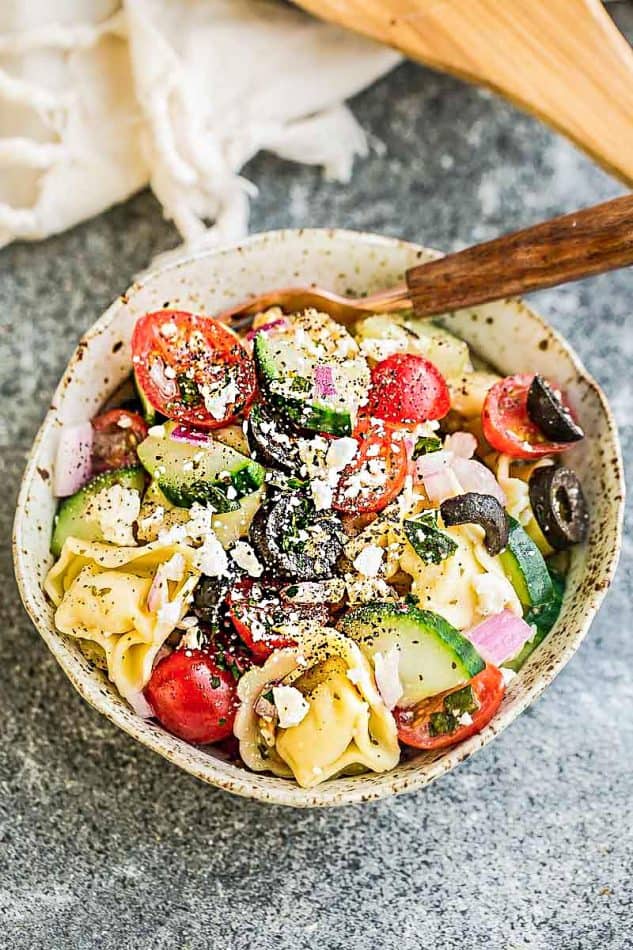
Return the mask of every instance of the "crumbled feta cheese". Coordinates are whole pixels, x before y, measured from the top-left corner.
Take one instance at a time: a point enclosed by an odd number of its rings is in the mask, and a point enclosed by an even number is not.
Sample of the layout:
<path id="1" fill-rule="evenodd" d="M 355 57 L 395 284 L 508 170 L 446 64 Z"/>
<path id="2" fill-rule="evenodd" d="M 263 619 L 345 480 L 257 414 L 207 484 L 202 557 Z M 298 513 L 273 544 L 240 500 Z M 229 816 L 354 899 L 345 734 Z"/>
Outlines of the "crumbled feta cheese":
<path id="1" fill-rule="evenodd" d="M 173 629 L 178 622 L 182 611 L 182 602 L 178 599 L 166 603 L 160 606 L 157 612 L 157 619 L 160 624 L 167 626 Z"/>
<path id="2" fill-rule="evenodd" d="M 161 326 L 160 331 L 161 335 L 166 339 L 170 339 L 177 335 L 178 330 L 176 324 L 170 321 L 165 323 Z"/>
<path id="3" fill-rule="evenodd" d="M 202 648 L 202 632 L 197 623 L 188 627 L 188 628 L 181 638 L 179 645 L 179 649 L 198 650 Z"/>
<path id="4" fill-rule="evenodd" d="M 214 419 L 220 421 L 227 415 L 227 407 L 236 402 L 238 395 L 236 383 L 234 379 L 230 378 L 226 384 L 220 389 L 206 385 L 200 385 L 199 389 L 203 399 L 206 409 Z"/>
<path id="5" fill-rule="evenodd" d="M 377 652 L 374 656 L 374 668 L 376 683 L 381 696 L 386 707 L 390 710 L 394 708 L 403 694 L 403 688 L 399 673 L 400 651 L 395 644 L 384 654 Z"/>
<path id="6" fill-rule="evenodd" d="M 113 544 L 124 546 L 134 546 L 136 542 L 133 531 L 133 526 L 139 514 L 141 502 L 140 495 L 137 490 L 115 484 L 101 490 L 91 499 L 86 514 L 87 520 L 95 520 L 98 524 L 104 540 Z"/>
<path id="7" fill-rule="evenodd" d="M 325 510 L 332 508 L 333 496 L 333 489 L 324 479 L 313 479 L 310 483 L 310 488 L 312 497 L 316 510 Z"/>
<path id="8" fill-rule="evenodd" d="M 238 494 L 237 491 L 233 485 L 229 485 L 226 490 L 227 499 L 232 500 L 236 499 Z"/>
<path id="9" fill-rule="evenodd" d="M 162 439 L 166 437 L 166 432 L 164 424 L 154 425 L 148 429 L 148 435 L 152 437 Z"/>
<path id="10" fill-rule="evenodd" d="M 186 524 L 186 531 L 189 536 L 194 539 L 203 540 L 206 535 L 213 533 L 212 520 L 216 510 L 211 506 L 205 506 L 198 503 L 193 503 L 189 511 L 190 519 Z"/>
<path id="11" fill-rule="evenodd" d="M 278 720 L 280 728 L 288 728 L 297 725 L 302 722 L 309 710 L 309 705 L 300 691 L 292 686 L 275 686 L 272 690 L 274 702 L 278 715 Z"/>
<path id="12" fill-rule="evenodd" d="M 132 424 L 132 419 L 127 415 L 121 415 L 116 423 L 118 428 L 127 429 L 131 428 Z"/>
<path id="13" fill-rule="evenodd" d="M 473 724 L 473 720 L 471 715 L 468 711 L 464 711 L 461 715 L 458 720 L 459 724 L 464 726 L 468 726 Z"/>
<path id="14" fill-rule="evenodd" d="M 204 538 L 202 545 L 194 551 L 194 561 L 196 566 L 201 573 L 212 577 L 217 577 L 226 574 L 228 570 L 228 559 L 225 551 L 212 529 Z"/>
<path id="15" fill-rule="evenodd" d="M 328 469 L 339 472 L 347 466 L 353 460 L 357 453 L 358 449 L 358 442 L 355 438 L 349 437 L 342 437 L 331 442 L 326 454 L 326 465 Z"/>
<path id="16" fill-rule="evenodd" d="M 506 607 L 516 612 L 517 602 L 516 592 L 506 577 L 490 572 L 473 577 L 472 583 L 478 602 L 478 612 L 483 616 L 487 616 L 497 614 L 503 611 Z"/>
<path id="17" fill-rule="evenodd" d="M 146 534 L 151 532 L 159 527 L 163 523 L 165 515 L 165 511 L 164 507 L 159 505 L 154 508 L 150 513 L 143 518 L 138 518 L 138 524 L 139 530 Z"/>
<path id="18" fill-rule="evenodd" d="M 503 678 L 504 684 L 507 687 L 517 676 L 516 672 L 503 666 L 499 668 Z"/>
<path id="19" fill-rule="evenodd" d="M 179 583 L 183 578 L 185 570 L 185 563 L 184 558 L 181 553 L 176 553 L 158 569 L 162 570 L 165 580 Z"/>
<path id="20" fill-rule="evenodd" d="M 373 544 L 369 544 L 363 548 L 355 559 L 353 563 L 354 568 L 363 576 L 372 578 L 377 576 L 381 568 L 384 552 L 382 548 Z"/>
<path id="21" fill-rule="evenodd" d="M 346 575 L 345 580 L 345 584 L 350 604 L 367 603 L 376 600 L 395 600 L 395 595 L 393 590 L 383 579 L 377 578 L 354 578 L 350 575 Z"/>
<path id="22" fill-rule="evenodd" d="M 263 573 L 263 566 L 258 560 L 254 551 L 250 544 L 244 541 L 237 541 L 233 546 L 230 552 L 231 556 L 235 563 L 253 577 L 260 577 Z"/>

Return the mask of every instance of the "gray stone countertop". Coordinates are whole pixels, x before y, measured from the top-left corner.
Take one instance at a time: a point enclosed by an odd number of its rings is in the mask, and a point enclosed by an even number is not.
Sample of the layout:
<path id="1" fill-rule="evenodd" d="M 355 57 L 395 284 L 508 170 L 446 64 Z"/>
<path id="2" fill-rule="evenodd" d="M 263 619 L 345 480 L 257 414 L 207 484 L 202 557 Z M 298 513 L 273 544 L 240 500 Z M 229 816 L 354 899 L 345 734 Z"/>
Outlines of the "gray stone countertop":
<path id="1" fill-rule="evenodd" d="M 425 790 L 371 805 L 335 810 L 296 811 L 252 803 L 204 786 L 137 744 L 84 704 L 67 681 L 23 612 L 14 582 L 8 546 L 15 498 L 30 443 L 77 338 L 154 254 L 177 243 L 152 196 L 145 193 L 89 223 L 38 245 L 17 245 L 0 252 L 2 529 L 0 667 L 0 947 L 21 948 L 161 948 L 391 950 L 489 948 L 504 950 L 618 950 L 633 947 L 633 615 L 631 610 L 633 550 L 628 536 L 616 581 L 581 650 L 545 695 L 499 738 L 460 768 Z M 316 171 L 260 155 L 245 171 L 261 190 L 252 212 L 253 231 L 297 225 L 336 225 L 403 236 L 447 250 L 618 194 L 622 189 L 563 140 L 492 96 L 412 65 L 404 65 L 355 100 L 352 107 L 381 148 L 358 164 L 351 186 L 326 183 Z M 633 278 L 630 270 L 539 294 L 533 302 L 570 340 L 605 389 L 618 418 L 627 464 L 633 463 Z M 633 38 L 633 7 L 621 2 L 614 13 Z"/>

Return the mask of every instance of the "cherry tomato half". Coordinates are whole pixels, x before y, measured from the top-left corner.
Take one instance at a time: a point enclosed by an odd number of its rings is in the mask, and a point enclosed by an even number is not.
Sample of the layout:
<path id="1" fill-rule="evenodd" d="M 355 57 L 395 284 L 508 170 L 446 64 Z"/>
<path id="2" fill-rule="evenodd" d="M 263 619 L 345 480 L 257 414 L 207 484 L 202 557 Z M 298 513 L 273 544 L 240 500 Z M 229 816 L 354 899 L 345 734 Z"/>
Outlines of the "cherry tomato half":
<path id="1" fill-rule="evenodd" d="M 287 583 L 255 580 L 248 578 L 243 578 L 234 585 L 227 598 L 227 604 L 231 620 L 237 632 L 252 653 L 257 661 L 265 661 L 274 650 L 296 645 L 295 641 L 277 634 L 272 628 L 311 619 L 326 625 L 329 617 L 327 606 L 323 604 L 311 605 L 300 605 L 291 603 L 282 596 L 281 588 L 289 586 Z"/>
<path id="2" fill-rule="evenodd" d="M 139 414 L 123 409 L 111 409 L 101 414 L 92 420 L 93 433 L 92 466 L 94 472 L 98 473 L 137 464 L 138 460 L 136 451 L 138 444 L 146 438 L 148 430 L 146 423 Z"/>
<path id="3" fill-rule="evenodd" d="M 444 748 L 458 743 L 482 730 L 490 721 L 498 710 L 505 692 L 503 676 L 498 668 L 490 664 L 469 682 L 478 708 L 471 713 L 472 723 L 457 726 L 453 731 L 432 735 L 432 716 L 445 711 L 444 701 L 446 697 L 459 691 L 462 687 L 426 699 L 412 707 L 394 709 L 399 738 L 404 743 L 415 748 L 428 750 Z"/>
<path id="4" fill-rule="evenodd" d="M 517 374 L 503 379 L 493 385 L 486 395 L 482 412 L 482 424 L 484 437 L 494 449 L 515 458 L 528 460 L 562 452 L 571 447 L 575 443 L 559 443 L 548 441 L 537 425 L 529 417 L 527 411 L 527 395 L 535 374 Z"/>
<path id="5" fill-rule="evenodd" d="M 435 365 L 420 355 L 397 353 L 375 364 L 371 373 L 371 384 L 367 408 L 370 415 L 394 423 L 415 424 L 444 417 L 450 409 L 450 395 L 445 379 Z"/>
<path id="6" fill-rule="evenodd" d="M 223 324 L 209 317 L 171 310 L 145 314 L 136 323 L 132 340 L 133 363 L 138 382 L 153 407 L 172 420 L 207 429 L 215 429 L 226 425 L 249 406 L 255 395 L 256 379 L 253 361 L 236 335 Z"/>
<path id="7" fill-rule="evenodd" d="M 216 742 L 231 735 L 237 706 L 236 679 L 229 670 L 220 666 L 210 654 L 199 650 L 176 650 L 156 665 L 145 691 L 146 698 L 158 720 L 171 733 L 189 742 L 204 744 Z"/>
<path id="8" fill-rule="evenodd" d="M 358 515 L 382 510 L 396 497 L 403 487 L 408 469 L 408 457 L 406 439 L 403 433 L 394 431 L 376 419 L 360 419 L 352 435 L 358 442 L 357 454 L 341 473 L 333 495 L 332 507 L 346 514 Z"/>

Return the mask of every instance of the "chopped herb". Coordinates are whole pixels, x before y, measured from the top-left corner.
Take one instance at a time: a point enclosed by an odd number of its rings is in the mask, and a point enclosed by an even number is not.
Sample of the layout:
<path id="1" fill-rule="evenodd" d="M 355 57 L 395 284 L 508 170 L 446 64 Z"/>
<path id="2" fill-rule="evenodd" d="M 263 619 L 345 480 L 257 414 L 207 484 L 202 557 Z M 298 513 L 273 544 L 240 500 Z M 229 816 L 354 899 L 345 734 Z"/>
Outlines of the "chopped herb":
<path id="1" fill-rule="evenodd" d="M 447 695 L 444 700 L 444 706 L 446 711 L 458 717 L 467 712 L 471 713 L 477 710 L 478 706 L 471 685 L 467 684 L 466 686 Z"/>
<path id="2" fill-rule="evenodd" d="M 186 374 L 182 373 L 177 375 L 176 379 L 182 403 L 186 406 L 192 406 L 198 404 L 201 400 L 200 391 L 195 381 L 190 378 Z"/>
<path id="3" fill-rule="evenodd" d="M 274 704 L 274 696 L 272 690 L 269 690 L 269 691 L 261 695 L 264 699 L 272 704 Z"/>
<path id="4" fill-rule="evenodd" d="M 414 520 L 404 520 L 403 525 L 407 539 L 418 555 L 427 564 L 439 564 L 456 552 L 457 544 L 450 536 L 437 528 L 431 516 L 426 515 Z"/>
<path id="5" fill-rule="evenodd" d="M 418 438 L 415 445 L 413 455 L 414 460 L 426 454 L 429 454 L 441 450 L 442 446 L 441 440 L 437 437 L 429 437 L 423 436 Z"/>
<path id="6" fill-rule="evenodd" d="M 219 677 L 215 676 L 211 676 L 210 681 L 211 685 L 213 689 L 217 689 L 221 686 L 221 681 Z"/>
<path id="7" fill-rule="evenodd" d="M 307 393 L 312 390 L 312 381 L 304 377 L 296 376 L 292 378 L 290 387 L 291 391 L 296 392 Z"/>
<path id="8" fill-rule="evenodd" d="M 430 714 L 429 721 L 429 734 L 433 737 L 447 734 L 453 732 L 456 727 L 457 721 L 453 715 L 442 712 L 435 712 Z"/>

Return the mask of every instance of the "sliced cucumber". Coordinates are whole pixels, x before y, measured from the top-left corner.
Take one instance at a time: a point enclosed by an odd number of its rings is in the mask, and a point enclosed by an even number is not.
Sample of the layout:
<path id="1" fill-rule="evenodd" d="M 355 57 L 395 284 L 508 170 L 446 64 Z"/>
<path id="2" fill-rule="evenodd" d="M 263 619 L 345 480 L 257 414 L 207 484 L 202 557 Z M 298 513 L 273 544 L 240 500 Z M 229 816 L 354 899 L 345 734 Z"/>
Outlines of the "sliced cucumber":
<path id="1" fill-rule="evenodd" d="M 366 400 L 370 380 L 369 369 L 351 336 L 330 318 L 315 311 L 308 311 L 294 319 L 290 327 L 277 332 L 259 333 L 254 339 L 254 357 L 260 383 L 271 405 L 279 412 L 300 427 L 340 436 L 351 435 L 357 410 Z M 316 373 L 325 372 L 327 382 L 332 384 L 330 394 L 319 394 L 316 385 Z"/>
<path id="2" fill-rule="evenodd" d="M 498 556 L 503 568 L 524 607 L 535 607 L 548 603 L 553 597 L 554 592 L 551 579 L 544 559 L 536 544 L 516 520 L 508 515 L 509 533 L 506 549 Z"/>
<path id="3" fill-rule="evenodd" d="M 189 508 L 195 502 L 212 505 L 218 513 L 235 510 L 239 507 L 235 499 L 230 499 L 226 493 L 230 485 L 234 490 L 237 498 L 255 491 L 264 483 L 265 469 L 258 463 L 248 458 L 230 446 L 216 441 L 199 445 L 173 440 L 170 435 L 175 426 L 170 422 L 163 426 L 165 436 L 149 435 L 138 447 L 139 460 L 171 503 L 179 507 Z"/>
<path id="4" fill-rule="evenodd" d="M 446 378 L 453 379 L 472 369 L 468 344 L 437 324 L 425 320 L 412 318 L 405 320 L 404 326 L 415 338 L 415 343 L 408 346 L 409 351 L 418 353 L 433 363 Z"/>
<path id="5" fill-rule="evenodd" d="M 413 606 L 388 603 L 374 603 L 351 610 L 343 620 L 342 632 L 357 642 L 363 652 L 371 658 L 378 652 L 384 655 L 395 646 L 399 651 L 399 673 L 404 692 L 397 705 L 406 706 L 465 683 L 484 669 L 485 663 L 471 643 L 456 629 L 439 615 Z"/>
<path id="6" fill-rule="evenodd" d="M 66 538 L 74 537 L 87 542 L 100 540 L 103 536 L 97 519 L 88 515 L 88 510 L 96 495 L 101 491 L 115 485 L 136 490 L 142 493 L 145 485 L 145 472 L 139 465 L 102 473 L 94 477 L 81 489 L 73 495 L 63 500 L 60 505 L 55 519 L 51 547 L 52 554 L 58 558 Z"/>
<path id="7" fill-rule="evenodd" d="M 554 625 L 559 615 L 562 605 L 565 587 L 565 577 L 553 571 L 550 574 L 553 592 L 552 599 L 538 606 L 528 609 L 524 617 L 527 623 L 536 626 L 535 636 L 525 644 L 517 655 L 511 660 L 502 664 L 516 672 L 521 668 L 531 654 L 543 641 Z"/>
<path id="8" fill-rule="evenodd" d="M 133 375 L 134 387 L 141 406 L 141 413 L 147 424 L 152 426 L 158 423 L 162 417 L 149 401 L 138 380 L 136 372 L 134 370 Z"/>

